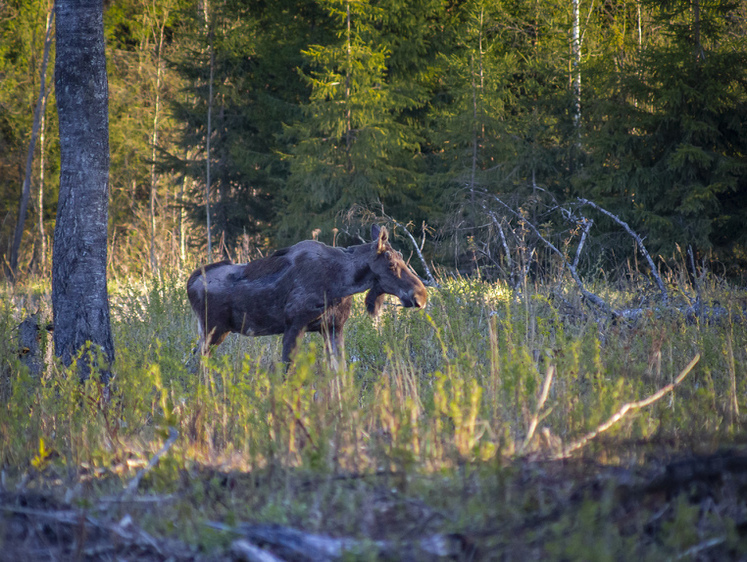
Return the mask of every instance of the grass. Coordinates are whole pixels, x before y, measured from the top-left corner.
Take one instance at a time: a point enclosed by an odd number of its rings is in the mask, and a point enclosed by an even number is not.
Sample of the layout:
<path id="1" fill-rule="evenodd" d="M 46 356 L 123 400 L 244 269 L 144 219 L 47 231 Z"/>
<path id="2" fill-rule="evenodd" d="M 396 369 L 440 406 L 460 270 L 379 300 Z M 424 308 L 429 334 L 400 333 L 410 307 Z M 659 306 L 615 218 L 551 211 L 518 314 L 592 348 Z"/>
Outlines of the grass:
<path id="1" fill-rule="evenodd" d="M 307 335 L 294 367 L 286 374 L 279 364 L 279 338 L 229 338 L 195 375 L 185 367 L 197 336 L 181 280 L 176 277 L 111 288 L 111 308 L 117 358 L 109 401 L 96 381 L 80 384 L 71 370 L 52 363 L 41 378 L 32 378 L 15 360 L 13 330 L 23 315 L 39 307 L 49 315 L 49 300 L 43 287 L 4 296 L 0 313 L 0 351 L 3 357 L 0 450 L 5 494 L 10 503 L 37 494 L 59 509 L 66 505 L 116 522 L 127 513 L 152 536 L 178 539 L 205 556 L 221 556 L 234 537 L 206 526 L 206 521 L 275 523 L 326 534 L 372 540 L 406 541 L 438 532 L 460 537 L 464 559 L 655 559 L 687 557 L 744 558 L 747 554 L 747 470 L 729 469 L 723 455 L 744 455 L 747 384 L 747 328 L 744 321 L 745 293 L 718 279 L 707 279 L 700 293 L 730 312 L 716 321 L 690 320 L 676 309 L 651 309 L 634 321 L 600 320 L 580 303 L 572 287 L 527 287 L 521 295 L 501 285 L 466 279 L 445 279 L 424 311 L 405 310 L 391 302 L 376 322 L 365 315 L 361 297 L 346 328 L 347 369 L 333 373 L 325 365 L 320 337 Z M 592 430 L 627 403 L 644 398 L 671 382 L 697 353 L 702 359 L 678 388 L 649 407 L 630 414 L 566 460 L 549 462 L 566 444 Z M 699 476 L 660 486 L 657 479 L 674 461 L 721 458 L 721 472 L 704 485 Z M 176 442 L 144 476 L 135 499 L 122 498 L 122 490 L 164 444 L 171 426 L 180 433 Z M 592 289 L 617 307 L 640 305 L 639 291 L 601 283 Z M 548 368 L 555 372 L 545 405 L 537 404 Z M 533 417 L 539 421 L 531 441 L 525 440 Z M 686 285 L 686 277 L 670 277 L 671 288 Z"/>

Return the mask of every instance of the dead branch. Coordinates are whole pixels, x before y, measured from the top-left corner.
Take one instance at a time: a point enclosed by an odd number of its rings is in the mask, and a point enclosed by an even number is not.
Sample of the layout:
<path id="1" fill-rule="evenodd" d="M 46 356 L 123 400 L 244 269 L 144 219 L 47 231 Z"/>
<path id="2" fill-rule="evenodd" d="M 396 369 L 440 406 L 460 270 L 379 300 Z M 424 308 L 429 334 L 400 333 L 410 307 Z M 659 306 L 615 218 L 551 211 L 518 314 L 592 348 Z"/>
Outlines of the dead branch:
<path id="1" fill-rule="evenodd" d="M 717 537 L 705 541 L 691 547 L 676 557 L 675 560 L 688 559 L 693 559 L 697 558 L 699 554 L 706 550 L 722 544 L 726 541 L 726 537 Z"/>
<path id="2" fill-rule="evenodd" d="M 160 450 L 152 457 L 147 465 L 137 473 L 135 477 L 130 482 L 125 490 L 124 495 L 126 498 L 132 495 L 137 489 L 142 478 L 157 464 L 159 460 L 171 447 L 179 436 L 178 431 L 173 426 L 169 426 L 169 437 Z"/>
<path id="3" fill-rule="evenodd" d="M 548 396 L 553 377 L 556 369 L 554 365 L 550 364 L 548 366 L 540 397 L 528 430 L 527 435 L 519 450 L 519 454 L 523 453 L 530 442 L 533 436 L 539 421 L 540 414 Z"/>
<path id="4" fill-rule="evenodd" d="M 433 276 L 421 251 L 422 244 L 419 246 L 417 242 L 406 226 L 402 224 L 392 217 L 385 213 L 383 204 L 381 204 L 381 212 L 382 216 L 396 225 L 403 229 L 410 240 L 423 267 L 425 272 L 427 282 L 428 286 L 439 287 Z"/>
<path id="5" fill-rule="evenodd" d="M 493 223 L 497 228 L 503 249 L 506 256 L 506 262 L 508 270 L 510 271 L 513 278 L 514 269 L 513 262 L 503 228 L 500 222 L 494 212 L 487 210 L 483 204 L 483 210 L 487 212 Z M 514 287 L 518 287 L 521 283 L 521 279 L 514 279 Z"/>
<path id="6" fill-rule="evenodd" d="M 605 314 L 618 316 L 618 313 L 614 310 L 600 297 L 592 293 L 586 289 L 574 265 L 568 262 L 562 252 L 553 244 L 543 236 L 535 226 L 516 211 L 496 196 L 491 194 L 491 197 L 511 213 L 524 222 L 537 237 L 561 259 L 564 266 L 568 268 L 577 286 L 585 299 L 601 309 Z"/>
<path id="7" fill-rule="evenodd" d="M 459 557 L 465 555 L 465 541 L 460 535 L 436 534 L 409 541 L 370 541 L 354 539 L 345 537 L 339 538 L 305 532 L 301 530 L 279 525 L 241 523 L 234 527 L 215 522 L 209 521 L 205 524 L 214 529 L 241 535 L 251 543 L 266 546 L 282 559 L 321 561 L 337 560 L 352 555 L 363 555 L 375 552 L 382 558 L 422 560 L 426 559 Z"/>
<path id="8" fill-rule="evenodd" d="M 118 523 L 111 523 L 100 521 L 80 510 L 69 509 L 63 510 L 43 510 L 12 506 L 5 506 L 0 509 L 6 512 L 23 515 L 29 518 L 40 518 L 52 520 L 59 524 L 78 527 L 84 524 L 99 530 L 108 535 L 113 535 L 122 542 L 130 545 L 134 545 L 163 555 L 161 547 L 156 539 L 135 524 L 129 514 L 125 515 Z"/>
<path id="9" fill-rule="evenodd" d="M 636 242 L 641 253 L 644 257 L 649 265 L 652 274 L 657 284 L 662 295 L 662 301 L 666 304 L 668 300 L 668 296 L 666 288 L 662 280 L 658 274 L 656 267 L 652 259 L 645 246 L 641 237 L 631 229 L 629 225 L 618 217 L 595 203 L 586 199 L 580 198 L 577 200 L 584 205 L 590 206 L 610 218 L 622 227 Z"/>
<path id="10" fill-rule="evenodd" d="M 585 225 L 576 253 L 573 264 L 573 267 L 576 268 L 580 259 L 580 256 L 587 237 L 590 230 L 593 225 L 594 221 L 591 219 L 587 219 L 583 216 L 582 221 Z"/>
<path id="11" fill-rule="evenodd" d="M 255 545 L 244 539 L 238 539 L 231 544 L 231 552 L 238 561 L 245 562 L 283 562 L 283 559 L 278 557 L 267 551 L 258 547 Z"/>
<path id="12" fill-rule="evenodd" d="M 624 404 L 616 413 L 598 427 L 581 438 L 564 447 L 560 452 L 552 456 L 551 459 L 556 460 L 564 459 L 569 457 L 571 453 L 583 447 L 589 442 L 618 422 L 630 412 L 643 408 L 657 401 L 670 392 L 681 383 L 698 362 L 701 354 L 697 354 L 683 370 L 672 383 L 663 387 L 655 393 L 644 399 L 639 401 Z"/>

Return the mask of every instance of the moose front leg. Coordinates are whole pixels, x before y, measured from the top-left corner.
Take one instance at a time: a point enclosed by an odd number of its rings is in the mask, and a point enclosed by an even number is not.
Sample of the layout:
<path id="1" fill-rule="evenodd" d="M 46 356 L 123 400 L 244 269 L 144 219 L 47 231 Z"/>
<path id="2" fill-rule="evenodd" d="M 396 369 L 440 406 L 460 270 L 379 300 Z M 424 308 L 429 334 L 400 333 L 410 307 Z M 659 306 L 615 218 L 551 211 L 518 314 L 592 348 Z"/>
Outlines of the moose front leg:
<path id="1" fill-rule="evenodd" d="M 295 354 L 299 341 L 305 332 L 305 326 L 300 326 L 292 325 L 287 327 L 286 328 L 283 337 L 282 361 L 289 366 Z"/>

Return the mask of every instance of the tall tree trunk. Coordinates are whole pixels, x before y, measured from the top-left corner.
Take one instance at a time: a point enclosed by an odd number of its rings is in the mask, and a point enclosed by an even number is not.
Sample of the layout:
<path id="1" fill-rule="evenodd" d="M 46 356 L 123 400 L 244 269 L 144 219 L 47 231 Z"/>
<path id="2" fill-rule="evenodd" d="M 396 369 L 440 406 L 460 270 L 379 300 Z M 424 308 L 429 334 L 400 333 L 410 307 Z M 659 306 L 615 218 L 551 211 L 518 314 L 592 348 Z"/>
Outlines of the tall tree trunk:
<path id="1" fill-rule="evenodd" d="M 572 49 L 572 66 L 573 98 L 574 102 L 573 115 L 574 126 L 576 130 L 577 139 L 576 146 L 579 151 L 581 147 L 581 70 L 580 66 L 581 60 L 580 14 L 580 0 L 573 0 Z"/>
<path id="2" fill-rule="evenodd" d="M 206 189 L 205 193 L 206 199 L 207 252 L 208 263 L 212 261 L 212 248 L 211 227 L 210 204 L 211 178 L 211 147 L 212 121 L 213 91 L 214 69 L 214 57 L 213 34 L 212 26 L 210 22 L 209 3 L 205 0 L 203 7 L 205 20 L 205 24 L 208 35 L 209 63 L 208 104 L 207 113 L 206 154 Z"/>
<path id="3" fill-rule="evenodd" d="M 34 112 L 33 124 L 26 164 L 24 179 L 19 207 L 19 212 L 11 250 L 9 264 L 11 277 L 15 280 L 18 264 L 18 255 L 23 235 L 29 200 L 30 200 L 32 168 L 36 142 L 39 132 L 42 112 L 44 107 L 46 96 L 46 73 L 49 57 L 49 52 L 52 39 L 51 30 L 54 17 L 54 12 L 51 8 L 47 17 L 44 50 L 40 74 L 40 92 Z"/>
<path id="4" fill-rule="evenodd" d="M 107 248 L 109 151 L 108 94 L 103 27 L 103 0 L 55 0 L 57 52 L 55 74 L 61 150 L 59 199 L 53 248 L 52 295 L 55 351 L 65 365 L 70 365 L 80 351 L 90 342 L 94 361 L 101 359 L 110 364 L 114 359 L 114 348 L 111 330 L 106 276 Z M 86 379 L 93 369 L 91 363 L 85 355 L 78 367 L 81 378 Z M 108 371 L 105 365 L 99 365 L 102 380 L 108 381 Z"/>
<path id="5" fill-rule="evenodd" d="M 350 6 L 350 2 L 346 1 L 346 33 L 347 55 L 345 83 L 346 129 L 345 135 L 346 149 L 346 171 L 352 174 L 353 167 L 351 151 L 352 147 L 352 111 L 350 99 L 351 91 L 352 57 L 352 38 L 351 34 L 352 28 Z"/>
<path id="6" fill-rule="evenodd" d="M 44 227 L 44 207 L 43 203 L 44 195 L 45 169 L 45 151 L 46 109 L 51 89 L 45 93 L 42 109 L 39 139 L 40 148 L 39 165 L 39 177 L 37 197 L 38 227 L 40 241 L 39 248 L 39 272 L 43 278 L 47 272 L 47 254 L 46 235 Z"/>
<path id="7" fill-rule="evenodd" d="M 180 268 L 184 266 L 186 259 L 186 234 L 184 192 L 185 194 L 185 184 L 188 180 L 189 177 L 185 174 L 180 186 L 177 209 L 178 207 L 178 226 L 179 234 L 178 232 L 179 246 L 179 264 Z"/>
<path id="8" fill-rule="evenodd" d="M 159 271 L 158 259 L 156 252 L 156 218 L 157 180 L 155 163 L 158 138 L 159 117 L 160 105 L 160 93 L 162 74 L 162 54 L 164 39 L 164 31 L 168 17 L 168 10 L 163 14 L 163 19 L 159 26 L 159 34 L 157 46 L 156 63 L 155 102 L 152 134 L 151 139 L 152 147 L 150 173 L 151 188 L 150 195 L 150 259 L 152 272 L 157 275 Z"/>

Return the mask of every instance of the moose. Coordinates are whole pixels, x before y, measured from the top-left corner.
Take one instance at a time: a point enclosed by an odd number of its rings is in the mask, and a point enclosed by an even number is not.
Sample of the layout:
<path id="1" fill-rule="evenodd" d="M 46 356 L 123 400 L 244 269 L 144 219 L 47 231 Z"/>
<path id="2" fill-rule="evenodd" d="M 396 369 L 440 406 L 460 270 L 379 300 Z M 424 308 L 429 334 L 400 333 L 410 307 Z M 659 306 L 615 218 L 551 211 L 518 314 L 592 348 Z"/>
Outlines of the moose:
<path id="1" fill-rule="evenodd" d="M 342 356 L 344 341 L 343 327 L 351 312 L 352 295 L 367 291 L 365 303 L 368 314 L 378 316 L 386 294 L 398 297 L 404 307 L 425 308 L 428 296 L 427 291 L 420 279 L 404 261 L 401 254 L 390 246 L 387 229 L 374 224 L 371 230 L 372 242 L 343 248 L 329 246 L 314 240 L 306 240 L 247 264 L 234 264 L 229 260 L 213 263 L 199 268 L 192 273 L 187 282 L 187 291 L 191 306 L 198 320 L 199 336 L 198 348 L 203 355 L 209 355 L 211 348 L 220 344 L 230 332 L 248 336 L 283 335 L 282 361 L 290 365 L 299 341 L 305 332 L 321 332 L 327 350 L 333 360 Z"/>

